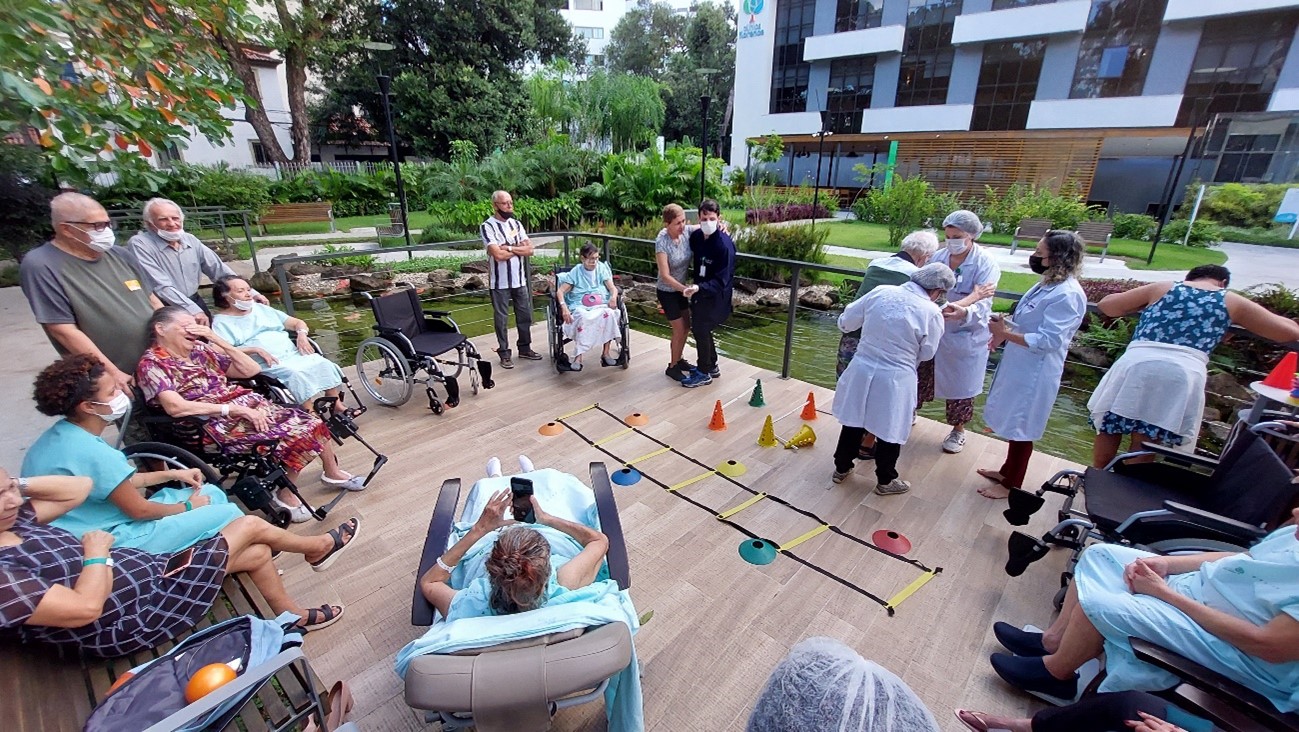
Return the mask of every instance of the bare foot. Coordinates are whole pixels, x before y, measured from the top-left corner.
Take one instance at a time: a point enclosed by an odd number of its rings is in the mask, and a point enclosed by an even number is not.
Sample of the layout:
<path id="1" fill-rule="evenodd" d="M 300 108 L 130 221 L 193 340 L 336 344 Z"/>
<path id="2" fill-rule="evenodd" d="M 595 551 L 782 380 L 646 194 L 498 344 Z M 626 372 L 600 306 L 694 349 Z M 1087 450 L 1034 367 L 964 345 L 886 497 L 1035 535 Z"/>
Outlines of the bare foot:
<path id="1" fill-rule="evenodd" d="M 990 499 L 1005 499 L 1008 497 L 1010 490 L 1000 484 L 996 484 L 978 489 L 978 493 L 983 496 Z"/>
<path id="2" fill-rule="evenodd" d="M 980 468 L 976 470 L 979 475 L 987 479 L 997 483 L 1003 483 L 1005 479 L 998 471 Z"/>
<path id="3" fill-rule="evenodd" d="M 958 719 L 968 728 L 977 732 L 991 732 L 997 730 L 1009 730 L 1013 732 L 1029 732 L 1031 728 L 1031 720 L 1006 717 L 968 710 L 958 709 L 955 713 Z"/>

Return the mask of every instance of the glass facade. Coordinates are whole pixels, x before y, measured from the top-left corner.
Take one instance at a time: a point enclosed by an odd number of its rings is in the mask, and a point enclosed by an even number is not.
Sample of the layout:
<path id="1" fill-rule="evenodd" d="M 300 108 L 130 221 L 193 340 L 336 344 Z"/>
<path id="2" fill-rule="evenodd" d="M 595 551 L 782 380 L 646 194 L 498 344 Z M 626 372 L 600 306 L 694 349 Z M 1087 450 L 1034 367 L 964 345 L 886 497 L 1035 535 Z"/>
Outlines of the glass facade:
<path id="1" fill-rule="evenodd" d="M 836 12 L 835 27 L 835 32 L 844 32 L 879 27 L 882 21 L 882 0 L 838 0 Z"/>
<path id="2" fill-rule="evenodd" d="M 1248 15 L 1237 17 L 1214 19 L 1205 22 L 1199 45 L 1184 91 L 1183 103 L 1178 116 L 1177 125 L 1205 124 L 1214 114 L 1265 111 L 1296 30 L 1299 13 L 1286 12 Z"/>
<path id="3" fill-rule="evenodd" d="M 812 34 L 815 14 L 816 0 L 777 0 L 770 103 L 769 110 L 772 114 L 806 111 L 810 65 L 802 60 L 805 39 Z"/>
<path id="4" fill-rule="evenodd" d="M 1026 129 L 1030 106 L 1036 94 L 1047 43 L 1045 38 L 1009 42 L 989 43 L 984 45 L 984 52 L 976 94 L 971 129 L 978 131 Z"/>
<path id="5" fill-rule="evenodd" d="M 907 20 L 895 106 L 939 105 L 946 102 L 954 56 L 954 48 L 951 43 L 955 19 L 961 12 L 962 0 L 909 0 L 910 5 Z"/>
<path id="6" fill-rule="evenodd" d="M 992 6 L 992 10 L 1000 10 L 1053 3 L 1057 0 L 993 0 Z"/>
<path id="7" fill-rule="evenodd" d="M 1151 58 L 1160 30 L 1168 0 L 1093 0 L 1088 22 L 1082 39 L 1070 95 L 1073 99 L 1107 97 L 1137 96 L 1142 93 Z"/>
<path id="8" fill-rule="evenodd" d="M 831 62 L 827 101 L 827 129 L 836 133 L 856 133 L 861 131 L 862 111 L 870 107 L 874 82 L 875 60 L 874 56 L 838 57 Z"/>

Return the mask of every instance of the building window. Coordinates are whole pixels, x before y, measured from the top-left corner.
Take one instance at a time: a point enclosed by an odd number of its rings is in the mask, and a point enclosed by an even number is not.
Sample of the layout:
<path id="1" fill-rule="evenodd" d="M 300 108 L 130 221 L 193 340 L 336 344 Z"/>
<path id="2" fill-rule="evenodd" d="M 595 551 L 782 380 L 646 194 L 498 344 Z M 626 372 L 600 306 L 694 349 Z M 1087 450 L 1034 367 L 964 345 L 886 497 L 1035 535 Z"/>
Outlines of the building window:
<path id="1" fill-rule="evenodd" d="M 596 40 L 603 39 L 605 35 L 604 27 L 593 27 L 575 26 L 573 29 L 577 36 L 589 40 Z"/>
<path id="2" fill-rule="evenodd" d="M 1001 10 L 1053 3 L 1057 0 L 993 0 L 992 6 L 991 10 Z"/>
<path id="3" fill-rule="evenodd" d="M 184 162 L 179 148 L 176 143 L 169 141 L 154 148 L 157 165 L 160 169 L 172 169 L 178 163 Z"/>
<path id="4" fill-rule="evenodd" d="M 1215 114 L 1265 111 L 1296 30 L 1297 13 L 1272 13 L 1211 20 L 1205 23 L 1200 42 L 1184 91 L 1184 96 L 1177 123 L 1180 127 L 1204 123 Z M 1197 119 L 1192 120 L 1198 104 L 1200 111 Z"/>
<path id="5" fill-rule="evenodd" d="M 604 54 L 589 54 L 585 56 L 585 65 L 589 68 L 598 68 L 604 66 Z"/>
<path id="6" fill-rule="evenodd" d="M 879 27 L 882 22 L 882 0 L 838 0 L 835 23 L 835 32 L 844 32 Z"/>
<path id="7" fill-rule="evenodd" d="M 271 164 L 271 160 L 267 155 L 261 142 L 253 139 L 250 143 L 252 153 L 255 164 L 262 165 L 267 165 Z"/>
<path id="8" fill-rule="evenodd" d="M 839 57 L 832 60 L 827 94 L 828 130 L 838 133 L 857 133 L 861 131 L 862 111 L 870 107 L 874 81 L 875 61 L 874 56 Z"/>
<path id="9" fill-rule="evenodd" d="M 812 34 L 815 14 L 816 0 L 777 0 L 771 95 L 769 112 L 773 114 L 806 111 L 810 64 L 803 61 L 804 40 Z"/>
<path id="10" fill-rule="evenodd" d="M 951 43 L 955 18 L 961 13 L 962 0 L 909 0 L 910 6 L 907 20 L 896 101 L 896 106 L 945 105 L 955 51 Z"/>
<path id="11" fill-rule="evenodd" d="M 603 0 L 571 0 L 568 7 L 573 10 L 592 10 L 599 11 L 603 10 Z"/>
<path id="12" fill-rule="evenodd" d="M 1026 129 L 1030 106 L 1035 96 L 1047 43 L 1046 39 L 1031 39 L 1013 42 L 988 43 L 984 45 L 984 53 L 976 93 L 971 128 L 978 131 Z"/>
<path id="13" fill-rule="evenodd" d="M 1082 38 L 1070 96 L 1074 99 L 1128 96 L 1139 96 L 1142 92 L 1151 57 L 1166 8 L 1167 0 L 1093 0 L 1088 22 Z"/>

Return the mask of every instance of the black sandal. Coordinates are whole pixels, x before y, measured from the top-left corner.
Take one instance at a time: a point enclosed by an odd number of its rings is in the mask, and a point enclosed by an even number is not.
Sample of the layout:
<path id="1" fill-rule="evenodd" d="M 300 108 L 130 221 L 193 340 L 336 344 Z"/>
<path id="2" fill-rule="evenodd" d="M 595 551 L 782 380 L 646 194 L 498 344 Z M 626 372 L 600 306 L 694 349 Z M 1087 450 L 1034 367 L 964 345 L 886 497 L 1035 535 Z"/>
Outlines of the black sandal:
<path id="1" fill-rule="evenodd" d="M 307 609 L 307 617 L 300 621 L 295 627 L 303 633 L 320 630 L 329 626 L 341 619 L 346 608 L 342 605 L 334 605 L 326 604 L 316 608 Z"/>
<path id="2" fill-rule="evenodd" d="M 359 518 L 353 517 L 327 533 L 333 539 L 333 546 L 326 555 L 316 562 L 309 562 L 314 572 L 320 572 L 328 569 L 341 553 L 349 546 L 354 543 L 359 532 Z M 344 536 L 348 537 L 345 541 Z"/>

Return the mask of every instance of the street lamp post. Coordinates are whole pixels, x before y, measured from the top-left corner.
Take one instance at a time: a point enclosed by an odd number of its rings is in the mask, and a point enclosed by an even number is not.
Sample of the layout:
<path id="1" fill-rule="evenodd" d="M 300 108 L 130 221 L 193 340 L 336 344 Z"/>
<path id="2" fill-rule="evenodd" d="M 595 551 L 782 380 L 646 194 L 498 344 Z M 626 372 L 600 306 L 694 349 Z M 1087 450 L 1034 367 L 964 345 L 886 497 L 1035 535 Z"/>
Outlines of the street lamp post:
<path id="1" fill-rule="evenodd" d="M 708 84 L 710 77 L 720 70 L 707 67 L 701 67 L 695 71 L 704 79 L 705 91 L 700 97 L 701 115 L 701 158 L 700 191 L 699 200 L 701 204 L 706 197 L 706 173 L 708 154 L 708 112 L 711 99 Z"/>
<path id="2" fill-rule="evenodd" d="M 818 155 L 815 180 L 814 183 L 814 198 L 813 209 L 811 213 L 811 226 L 814 229 L 819 203 L 819 190 L 821 182 L 821 171 L 825 137 L 832 134 L 827 128 L 828 111 L 822 111 L 820 114 L 821 121 L 820 128 L 815 134 L 818 138 Z"/>
<path id="3" fill-rule="evenodd" d="M 407 247 L 412 245 L 407 213 L 407 204 L 401 172 L 397 141 L 390 102 L 391 92 L 391 77 L 379 72 L 376 77 L 382 99 L 388 137 L 390 158 L 394 168 L 396 190 L 403 233 Z M 396 46 L 386 42 L 371 41 L 361 44 L 365 48 L 375 51 L 392 51 Z"/>

